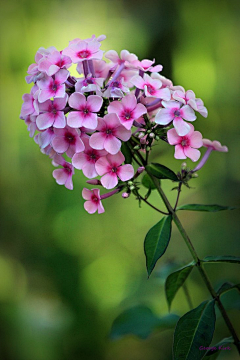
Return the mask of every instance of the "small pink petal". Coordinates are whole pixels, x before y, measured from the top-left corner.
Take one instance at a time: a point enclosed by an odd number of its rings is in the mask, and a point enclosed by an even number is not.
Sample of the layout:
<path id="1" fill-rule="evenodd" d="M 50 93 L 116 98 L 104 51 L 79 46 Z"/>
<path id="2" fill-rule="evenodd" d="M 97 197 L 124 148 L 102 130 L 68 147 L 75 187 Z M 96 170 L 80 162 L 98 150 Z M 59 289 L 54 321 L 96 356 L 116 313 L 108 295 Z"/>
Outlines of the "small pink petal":
<path id="1" fill-rule="evenodd" d="M 107 158 L 111 164 L 114 164 L 114 166 L 119 166 L 124 162 L 125 158 L 121 151 L 120 150 L 117 154 L 113 155 L 109 154 L 108 156 L 107 154 Z"/>
<path id="2" fill-rule="evenodd" d="M 167 138 L 170 145 L 175 145 L 181 142 L 181 138 L 177 133 L 175 129 L 174 128 L 169 130 L 168 130 L 167 134 Z"/>
<path id="3" fill-rule="evenodd" d="M 199 150 L 192 148 L 189 146 L 188 147 L 184 147 L 183 152 L 184 150 L 185 155 L 190 158 L 193 162 L 195 162 L 199 159 L 201 154 Z"/>
<path id="4" fill-rule="evenodd" d="M 65 169 L 55 169 L 52 174 L 53 174 L 53 176 L 56 180 L 57 184 L 62 185 L 64 185 L 67 180 L 68 176 L 68 174 L 63 170 Z"/>
<path id="5" fill-rule="evenodd" d="M 175 152 L 174 157 L 177 159 L 186 159 L 186 155 L 184 154 L 183 147 L 179 144 L 180 145 L 176 145 L 175 148 Z"/>
<path id="6" fill-rule="evenodd" d="M 172 117 L 170 110 L 169 112 L 169 109 L 165 109 L 163 108 L 159 110 L 155 117 L 155 121 L 157 124 L 166 125 L 170 123 L 173 119 L 173 115 Z"/>
<path id="7" fill-rule="evenodd" d="M 54 122 L 54 117 L 52 116 L 48 113 L 43 113 L 38 116 L 36 120 L 37 128 L 38 126 L 39 130 L 44 130 L 52 126 Z"/>
<path id="8" fill-rule="evenodd" d="M 107 189 L 111 189 L 115 187 L 118 183 L 117 175 L 114 173 L 109 173 L 105 174 L 101 179 L 101 182 L 104 188 L 105 187 Z"/>
<path id="9" fill-rule="evenodd" d="M 106 138 L 104 142 L 104 147 L 106 151 L 113 155 L 119 152 L 119 151 L 121 147 L 121 141 L 119 140 L 114 136 L 110 136 Z"/>
<path id="10" fill-rule="evenodd" d="M 87 158 L 85 153 L 81 152 L 82 153 L 75 153 L 73 156 L 72 161 L 72 165 L 77 169 L 81 170 L 83 166 L 86 162 L 86 158 Z"/>
<path id="11" fill-rule="evenodd" d="M 95 164 L 93 163 L 87 163 L 85 162 L 82 168 L 83 173 L 87 178 L 91 179 L 99 175 L 98 174 L 96 171 Z"/>
<path id="12" fill-rule="evenodd" d="M 178 117 L 177 117 L 173 120 L 173 124 L 178 134 L 178 135 L 183 136 L 185 136 L 190 131 L 190 127 L 189 124 L 186 123 L 182 118 Z"/>
<path id="13" fill-rule="evenodd" d="M 64 138 L 60 136 L 55 136 L 57 137 L 54 137 L 52 141 L 52 145 L 55 151 L 59 153 L 64 153 L 69 147 L 69 143 L 65 141 L 65 139 Z"/>
<path id="14" fill-rule="evenodd" d="M 203 146 L 202 135 L 199 131 L 195 131 L 192 135 L 189 140 L 189 145 L 194 148 L 199 148 Z"/>
<path id="15" fill-rule="evenodd" d="M 92 214 L 96 212 L 98 208 L 98 205 L 94 202 L 91 201 L 87 201 L 84 203 L 84 207 L 86 211 L 90 214 Z"/>
<path id="16" fill-rule="evenodd" d="M 185 120 L 192 121 L 196 120 L 196 116 L 194 111 L 189 105 L 185 105 L 180 109 L 181 115 Z"/>
<path id="17" fill-rule="evenodd" d="M 97 173 L 101 176 L 105 174 L 109 171 L 110 165 L 108 160 L 107 157 L 102 157 L 98 159 L 95 164 L 96 169 Z"/>
<path id="18" fill-rule="evenodd" d="M 83 117 L 82 126 L 83 126 L 89 129 L 94 130 L 97 128 L 98 122 L 97 118 L 97 114 L 93 113 L 90 113 L 90 112 L 85 116 Z"/>
<path id="19" fill-rule="evenodd" d="M 103 101 L 103 99 L 99 96 L 95 95 L 91 95 L 89 96 L 88 96 L 87 100 L 87 104 L 90 108 L 91 112 L 98 112 L 100 109 L 102 105 Z"/>
<path id="20" fill-rule="evenodd" d="M 72 127 L 73 128 L 78 128 L 82 126 L 84 117 L 83 118 L 82 112 L 78 111 L 72 111 L 68 114 L 67 121 L 68 126 Z"/>
<path id="21" fill-rule="evenodd" d="M 87 189 L 88 188 L 83 188 L 82 192 L 82 196 L 84 200 L 91 200 L 92 193 L 91 190 Z"/>
<path id="22" fill-rule="evenodd" d="M 93 149 L 102 150 L 104 149 L 104 144 L 106 137 L 103 133 L 99 132 L 95 132 L 97 133 L 92 134 L 89 140 L 89 144 Z"/>
<path id="23" fill-rule="evenodd" d="M 115 134 L 117 137 L 123 141 L 128 141 L 130 139 L 131 135 L 132 135 L 130 130 L 126 129 L 125 127 L 121 125 L 122 126 L 118 126 L 115 130 Z"/>
<path id="24" fill-rule="evenodd" d="M 69 103 L 70 107 L 74 108 L 75 109 L 80 110 L 81 108 L 86 106 L 86 99 L 84 95 L 80 93 L 76 92 L 69 97 Z"/>
<path id="25" fill-rule="evenodd" d="M 58 111 L 55 116 L 55 118 L 53 126 L 56 128 L 65 128 L 66 124 L 66 118 L 63 112 L 62 111 Z"/>
<path id="26" fill-rule="evenodd" d="M 127 164 L 123 165 L 118 168 L 118 174 L 119 178 L 123 181 L 126 181 L 130 179 L 134 176 L 134 170 L 132 166 L 133 165 Z"/>

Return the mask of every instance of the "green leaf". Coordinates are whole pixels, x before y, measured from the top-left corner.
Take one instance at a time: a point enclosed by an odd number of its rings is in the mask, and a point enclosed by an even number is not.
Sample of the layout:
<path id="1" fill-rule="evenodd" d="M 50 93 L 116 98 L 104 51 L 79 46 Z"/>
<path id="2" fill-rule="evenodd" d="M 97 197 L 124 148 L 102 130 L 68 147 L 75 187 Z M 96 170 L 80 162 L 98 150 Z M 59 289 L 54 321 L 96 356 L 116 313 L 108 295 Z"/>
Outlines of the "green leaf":
<path id="1" fill-rule="evenodd" d="M 214 204 L 212 205 L 193 204 L 192 204 L 187 204 L 180 206 L 176 209 L 179 210 L 184 210 L 197 211 L 214 212 L 215 212 L 223 210 L 233 210 L 237 208 L 235 207 L 223 206 Z"/>
<path id="2" fill-rule="evenodd" d="M 205 350 L 199 350 L 203 347 L 209 347 L 210 343 L 211 343 L 215 327 L 215 322 L 216 318 L 214 306 L 215 305 L 214 300 L 206 301 L 202 303 L 196 308 L 190 311 L 180 318 L 177 324 L 174 335 L 174 339 L 173 350 L 175 360 L 199 360 L 203 358 L 206 352 Z"/>
<path id="3" fill-rule="evenodd" d="M 144 250 L 146 258 L 146 264 L 149 277 L 154 268 L 157 261 L 165 252 L 169 243 L 171 235 L 171 229 L 172 217 L 173 216 L 169 215 L 164 217 L 155 225 L 149 230 L 145 238 L 144 245 Z"/>
<path id="4" fill-rule="evenodd" d="M 168 304 L 170 311 L 171 304 L 177 292 L 181 286 L 182 286 L 192 270 L 195 264 L 195 262 L 193 262 L 186 266 L 185 266 L 178 270 L 173 272 L 167 277 L 165 285 L 165 291 Z"/>
<path id="5" fill-rule="evenodd" d="M 175 181 L 179 181 L 179 180 L 176 174 L 171 170 L 163 165 L 155 163 L 151 163 L 151 164 L 146 166 L 146 170 L 152 175 L 159 179 L 169 179 Z"/>
<path id="6" fill-rule="evenodd" d="M 226 348 L 228 348 L 224 350 L 232 350 L 231 349 L 230 345 L 234 343 L 234 341 L 232 337 L 228 337 L 230 338 L 225 338 L 216 344 L 210 347 L 210 348 L 207 352 L 205 356 L 208 357 L 209 360 L 216 359 L 216 358 L 219 354 L 222 349 L 223 351 L 225 347 Z M 214 353 L 217 356 L 213 356 Z"/>
<path id="7" fill-rule="evenodd" d="M 125 158 L 125 164 L 131 164 L 132 162 L 132 154 L 131 150 L 128 145 L 127 142 L 122 142 L 121 151 L 123 154 Z"/>
<path id="8" fill-rule="evenodd" d="M 236 263 L 240 264 L 240 258 L 238 257 L 231 256 L 225 255 L 227 256 L 208 256 L 206 257 L 202 260 L 201 261 L 205 263 L 209 263 L 222 262 L 232 263 Z"/>
<path id="9" fill-rule="evenodd" d="M 233 284 L 229 282 L 225 282 L 225 283 L 221 285 L 222 286 L 218 289 L 217 293 L 220 295 L 221 295 L 233 289 L 236 289 L 240 291 L 240 284 Z"/>
<path id="10" fill-rule="evenodd" d="M 170 329 L 175 327 L 178 320 L 180 317 L 174 314 L 170 314 L 161 318 L 156 316 L 152 312 L 148 307 L 144 306 L 137 306 L 123 312 L 114 320 L 110 334 L 111 339 L 119 339 L 125 335 L 132 334 L 137 336 L 143 339 L 147 338 L 156 328 L 159 330 L 165 330 Z"/>
<path id="11" fill-rule="evenodd" d="M 150 176 L 147 173 L 143 176 L 142 181 L 143 186 L 147 188 L 152 190 L 156 189 L 156 187 L 153 181 Z"/>

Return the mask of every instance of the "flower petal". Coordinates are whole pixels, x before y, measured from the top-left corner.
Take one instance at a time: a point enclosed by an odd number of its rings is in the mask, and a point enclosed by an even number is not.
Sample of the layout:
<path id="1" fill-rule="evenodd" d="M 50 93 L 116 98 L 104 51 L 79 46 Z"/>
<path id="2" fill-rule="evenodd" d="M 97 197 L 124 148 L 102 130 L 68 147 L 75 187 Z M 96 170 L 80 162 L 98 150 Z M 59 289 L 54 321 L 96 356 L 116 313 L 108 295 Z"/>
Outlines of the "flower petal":
<path id="1" fill-rule="evenodd" d="M 106 151 L 113 155 L 119 152 L 119 151 L 121 147 L 121 141 L 114 136 L 107 136 L 104 142 L 104 147 Z"/>
<path id="2" fill-rule="evenodd" d="M 130 179 L 134 176 L 134 170 L 131 164 L 127 164 L 120 166 L 118 169 L 118 174 L 119 178 L 123 181 L 126 181 Z"/>
<path id="3" fill-rule="evenodd" d="M 105 174 L 101 179 L 101 182 L 104 188 L 105 187 L 107 189 L 111 189 L 115 187 L 118 183 L 117 175 L 114 173 L 109 173 Z"/>
<path id="4" fill-rule="evenodd" d="M 183 136 L 184 136 L 189 133 L 190 128 L 189 124 L 186 123 L 182 118 L 178 117 L 177 117 L 173 120 L 173 124 L 178 134 L 178 135 Z"/>
<path id="5" fill-rule="evenodd" d="M 190 158 L 193 162 L 195 162 L 199 159 L 201 154 L 199 150 L 192 148 L 189 146 L 188 147 L 184 147 L 184 152 L 186 156 Z"/>

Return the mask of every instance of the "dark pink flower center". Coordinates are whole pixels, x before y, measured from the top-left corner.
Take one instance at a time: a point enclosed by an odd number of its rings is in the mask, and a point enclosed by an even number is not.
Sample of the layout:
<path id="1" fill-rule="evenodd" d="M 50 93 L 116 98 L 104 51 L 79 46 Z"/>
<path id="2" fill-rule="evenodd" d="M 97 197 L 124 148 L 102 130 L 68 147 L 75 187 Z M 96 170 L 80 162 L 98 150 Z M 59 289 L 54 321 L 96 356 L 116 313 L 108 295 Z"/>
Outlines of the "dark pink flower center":
<path id="1" fill-rule="evenodd" d="M 59 84 L 57 82 L 53 81 L 51 85 L 50 83 L 50 91 L 56 92 L 58 90 L 59 86 Z"/>
<path id="2" fill-rule="evenodd" d="M 78 57 L 84 59 L 84 58 L 88 58 L 91 54 L 89 50 L 86 49 L 86 50 L 79 51 L 77 54 Z"/>
<path id="3" fill-rule="evenodd" d="M 113 166 L 111 170 L 113 174 L 114 173 L 117 173 L 118 171 L 117 167 Z"/>
<path id="4" fill-rule="evenodd" d="M 112 82 L 110 86 L 114 88 L 119 88 L 120 86 L 120 82 L 119 81 L 116 81 Z"/>
<path id="5" fill-rule="evenodd" d="M 155 91 L 154 87 L 148 84 L 147 86 L 147 90 L 150 94 L 154 94 L 155 92 Z"/>
<path id="6" fill-rule="evenodd" d="M 181 144 L 183 147 L 188 146 L 189 146 L 189 139 L 185 137 L 182 137 Z"/>
<path id="7" fill-rule="evenodd" d="M 63 167 L 65 172 L 67 172 L 69 174 L 73 173 L 72 172 L 72 171 L 68 164 L 64 164 Z"/>
<path id="8" fill-rule="evenodd" d="M 181 113 L 180 110 L 175 110 L 174 113 L 175 118 L 176 117 L 180 117 Z"/>
<path id="9" fill-rule="evenodd" d="M 76 140 L 75 136 L 71 133 L 69 132 L 68 131 L 65 135 L 65 140 L 71 144 L 75 144 Z"/>
<path id="10" fill-rule="evenodd" d="M 109 136 L 110 135 L 114 135 L 114 130 L 110 128 L 106 128 L 105 131 L 106 135 Z"/>
<path id="11" fill-rule="evenodd" d="M 128 110 L 125 110 L 123 113 L 122 117 L 126 120 L 130 120 L 132 117 L 132 111 Z"/>
<path id="12" fill-rule="evenodd" d="M 95 195 L 94 194 L 91 196 L 91 200 L 97 204 L 99 203 L 99 198 Z"/>
<path id="13" fill-rule="evenodd" d="M 97 153 L 97 152 L 93 150 L 87 153 L 87 160 L 90 162 L 95 163 L 100 157 Z"/>
<path id="14" fill-rule="evenodd" d="M 64 64 L 63 60 L 61 58 L 55 65 L 61 68 Z"/>

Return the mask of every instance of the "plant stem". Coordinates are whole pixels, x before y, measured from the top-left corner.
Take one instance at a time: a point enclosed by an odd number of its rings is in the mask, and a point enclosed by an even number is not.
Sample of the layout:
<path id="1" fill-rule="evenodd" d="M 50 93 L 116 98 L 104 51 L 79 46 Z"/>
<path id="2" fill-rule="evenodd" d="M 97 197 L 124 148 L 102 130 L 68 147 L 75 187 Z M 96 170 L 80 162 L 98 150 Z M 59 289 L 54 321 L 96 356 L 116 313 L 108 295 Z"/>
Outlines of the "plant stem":
<path id="1" fill-rule="evenodd" d="M 138 197 L 152 208 L 157 211 L 164 215 L 169 215 L 169 213 L 164 212 L 157 208 L 153 205 L 150 203 L 145 199 L 138 193 Z"/>
<path id="2" fill-rule="evenodd" d="M 187 300 L 189 306 L 191 310 L 193 309 L 193 305 L 188 289 L 185 283 L 182 285 L 185 295 L 185 296 Z"/>
<path id="3" fill-rule="evenodd" d="M 184 240 L 192 256 L 196 263 L 197 268 L 199 272 L 212 297 L 217 303 L 219 309 L 229 330 L 233 337 L 234 341 L 240 355 L 240 342 L 238 337 L 228 316 L 218 295 L 215 291 L 206 273 L 193 245 L 174 210 L 168 200 L 159 183 L 155 177 L 153 176 L 146 170 L 153 181 L 156 187 L 159 194 L 164 202 L 167 209 L 172 216 L 173 220 Z"/>

